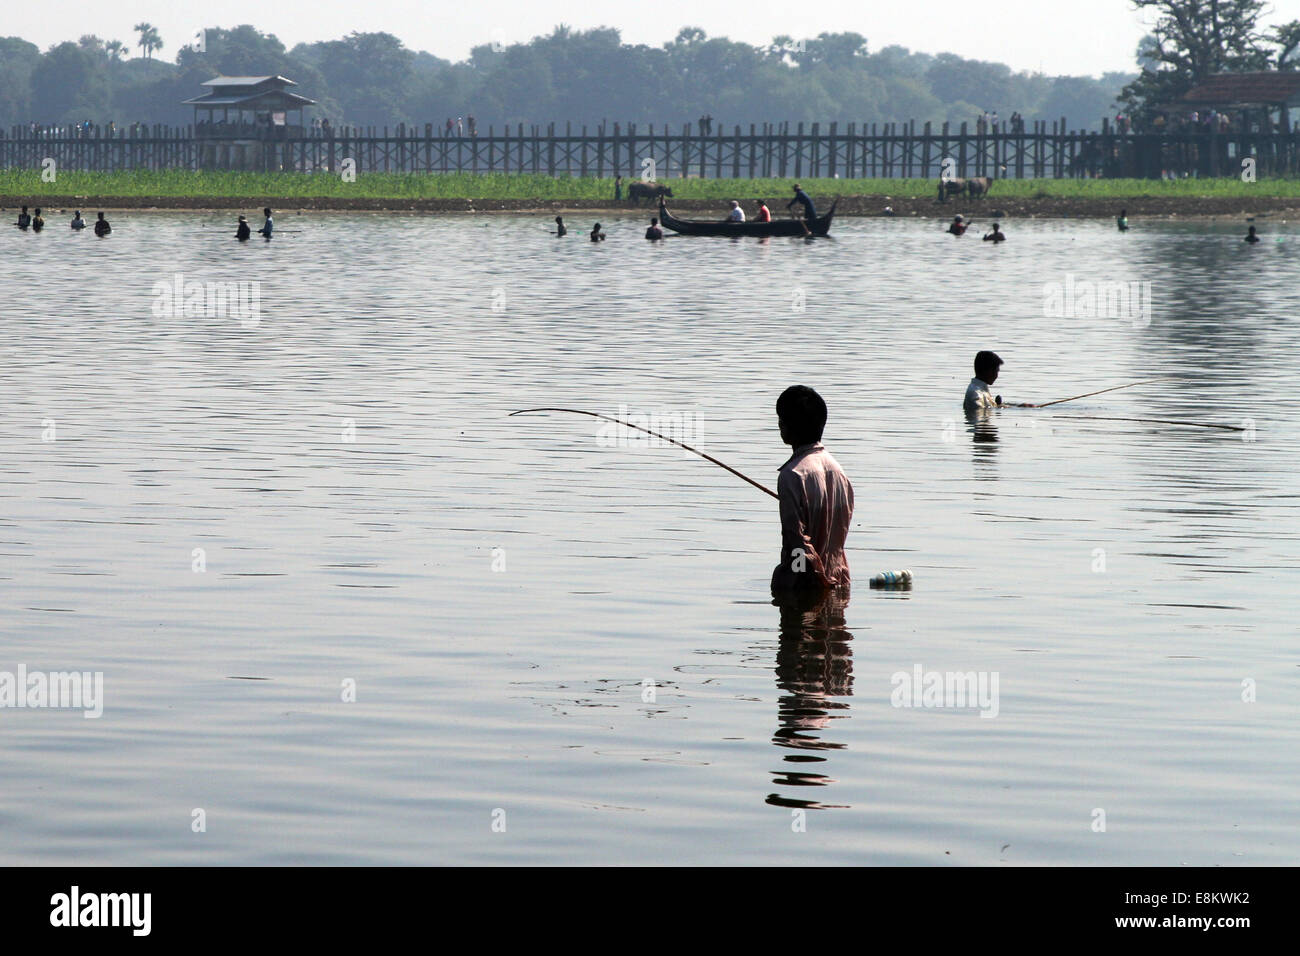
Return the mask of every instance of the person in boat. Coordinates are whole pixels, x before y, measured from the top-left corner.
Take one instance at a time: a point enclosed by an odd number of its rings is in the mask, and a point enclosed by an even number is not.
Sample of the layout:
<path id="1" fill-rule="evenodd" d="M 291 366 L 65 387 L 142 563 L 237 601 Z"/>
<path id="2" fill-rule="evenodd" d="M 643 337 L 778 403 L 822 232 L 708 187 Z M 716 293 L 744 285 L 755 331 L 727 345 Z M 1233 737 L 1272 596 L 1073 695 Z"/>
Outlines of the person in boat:
<path id="1" fill-rule="evenodd" d="M 771 212 L 765 200 L 761 199 L 758 202 L 759 207 L 755 217 L 755 222 L 771 222 Z"/>
<path id="2" fill-rule="evenodd" d="M 70 228 L 76 232 L 85 228 L 86 224 L 79 210 L 75 210 L 73 218 L 70 223 Z"/>
<path id="3" fill-rule="evenodd" d="M 28 211 L 28 207 L 24 205 L 19 213 L 16 224 L 20 230 L 27 230 L 31 223 L 31 217 Z"/>
<path id="4" fill-rule="evenodd" d="M 601 230 L 601 223 L 596 222 L 589 236 L 590 240 L 593 242 L 597 242 L 602 241 L 606 238 L 605 234 Z"/>
<path id="5" fill-rule="evenodd" d="M 555 221 L 557 229 L 554 235 L 558 237 L 563 237 L 567 235 L 567 229 L 561 216 L 556 216 Z"/>
<path id="6" fill-rule="evenodd" d="M 852 485 L 842 469 L 821 443 L 828 410 L 824 401 L 812 388 L 795 385 L 785 390 L 775 403 L 781 440 L 792 447 L 792 455 L 779 469 L 777 489 L 782 530 L 781 560 L 772 574 L 771 592 L 779 598 L 794 593 L 821 592 L 850 585 L 850 572 L 844 548 L 853 513 L 854 501 Z"/>
<path id="7" fill-rule="evenodd" d="M 803 208 L 804 214 L 803 218 L 810 223 L 816 219 L 815 207 L 813 202 L 809 196 L 803 191 L 800 185 L 796 183 L 794 186 L 794 197 L 787 205 L 787 210 L 798 202 Z"/>
<path id="8" fill-rule="evenodd" d="M 1128 230 L 1128 222 L 1126 212 L 1123 208 L 1116 221 L 1118 230 L 1122 232 Z"/>
<path id="9" fill-rule="evenodd" d="M 745 214 L 738 201 L 730 201 L 731 208 L 728 217 L 727 221 L 732 222 L 741 223 L 745 222 Z"/>
<path id="10" fill-rule="evenodd" d="M 246 241 L 250 239 L 251 235 L 251 229 L 244 215 L 239 215 L 238 220 L 237 229 L 235 237 L 240 241 Z"/>
<path id="11" fill-rule="evenodd" d="M 259 231 L 259 235 L 263 236 L 269 241 L 272 237 L 274 226 L 271 208 L 263 208 L 264 220 L 264 225 Z"/>
<path id="12" fill-rule="evenodd" d="M 31 220 L 31 227 L 34 232 L 39 232 L 45 227 L 45 221 L 41 213 L 41 210 L 39 207 L 35 209 L 34 215 Z"/>
<path id="13" fill-rule="evenodd" d="M 109 235 L 112 231 L 110 223 L 106 220 L 102 211 L 97 214 L 97 220 L 94 225 L 94 232 L 97 237 L 104 237 Z"/>
<path id="14" fill-rule="evenodd" d="M 991 241 L 996 243 L 1005 241 L 1006 237 L 1001 231 L 998 222 L 992 223 L 992 232 L 986 234 L 982 237 L 984 241 Z"/>
<path id="15" fill-rule="evenodd" d="M 1244 239 L 1245 242 L 1250 243 L 1257 243 L 1261 240 L 1257 234 L 1256 227 L 1252 225 L 1248 228 L 1248 232 Z"/>
<path id="16" fill-rule="evenodd" d="M 662 229 L 659 225 L 659 221 L 657 217 L 650 220 L 650 225 L 645 234 L 646 240 L 660 240 L 664 238 L 664 234 Z"/>
<path id="17" fill-rule="evenodd" d="M 956 215 L 953 221 L 948 227 L 947 232 L 955 236 L 963 236 L 967 228 L 962 215 Z"/>

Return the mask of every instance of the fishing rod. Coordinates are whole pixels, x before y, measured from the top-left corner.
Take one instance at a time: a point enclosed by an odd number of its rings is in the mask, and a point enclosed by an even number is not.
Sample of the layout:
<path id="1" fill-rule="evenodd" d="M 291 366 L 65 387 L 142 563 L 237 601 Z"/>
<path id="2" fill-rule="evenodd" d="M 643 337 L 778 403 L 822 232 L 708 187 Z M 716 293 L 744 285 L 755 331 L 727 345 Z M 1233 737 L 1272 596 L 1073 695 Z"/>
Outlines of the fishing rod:
<path id="1" fill-rule="evenodd" d="M 584 415 L 611 422 L 641 431 L 676 445 L 699 456 L 738 477 L 774 498 L 778 498 L 777 494 L 767 487 L 721 461 L 691 446 L 652 430 L 619 419 L 594 412 L 576 409 L 552 407 L 538 407 L 511 412 L 509 417 L 530 413 L 558 412 Z"/>
<path id="2" fill-rule="evenodd" d="M 1250 431 L 1247 427 L 1221 424 L 1175 420 L 1134 418 L 1103 416 L 1086 416 L 1072 415 L 1064 419 L 1120 421 L 1142 423 L 1156 423 L 1182 426 L 1218 429 L 1242 432 Z"/>
<path id="3" fill-rule="evenodd" d="M 1092 392 L 1052 401 L 1027 407 L 1043 408 L 1112 391 L 1160 381 L 1163 379 L 1152 379 L 1110 387 Z"/>

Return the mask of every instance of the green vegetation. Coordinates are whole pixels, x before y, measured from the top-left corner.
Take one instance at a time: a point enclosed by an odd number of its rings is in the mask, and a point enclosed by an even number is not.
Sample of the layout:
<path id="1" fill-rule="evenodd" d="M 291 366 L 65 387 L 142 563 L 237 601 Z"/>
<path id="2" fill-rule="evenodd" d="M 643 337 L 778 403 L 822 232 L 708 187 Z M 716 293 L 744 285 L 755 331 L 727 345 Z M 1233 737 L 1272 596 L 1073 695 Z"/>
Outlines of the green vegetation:
<path id="1" fill-rule="evenodd" d="M 42 182 L 39 170 L 0 169 L 0 196 L 29 198 L 34 205 L 42 196 L 141 199 L 171 197 L 226 199 L 348 198 L 377 200 L 454 199 L 545 201 L 612 200 L 614 192 L 613 179 L 553 177 L 523 174 L 402 174 L 362 173 L 350 184 L 337 175 L 321 174 L 180 171 L 60 172 L 55 183 Z M 1277 179 L 1246 183 L 1236 178 L 1165 181 L 1122 179 L 998 180 L 990 199 L 1063 199 L 1300 197 L 1300 179 Z M 665 180 L 675 199 L 717 200 L 766 198 L 771 202 L 788 197 L 794 179 L 691 179 Z M 801 184 L 816 197 L 876 195 L 898 198 L 933 198 L 937 181 L 921 179 L 804 179 Z"/>

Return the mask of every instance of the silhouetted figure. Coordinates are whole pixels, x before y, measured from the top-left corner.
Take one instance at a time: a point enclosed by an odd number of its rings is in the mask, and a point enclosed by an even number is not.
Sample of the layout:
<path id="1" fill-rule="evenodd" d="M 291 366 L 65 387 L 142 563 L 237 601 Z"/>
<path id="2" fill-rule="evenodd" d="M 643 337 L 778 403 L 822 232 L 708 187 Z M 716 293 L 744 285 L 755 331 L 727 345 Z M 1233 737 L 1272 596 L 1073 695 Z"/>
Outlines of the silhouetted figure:
<path id="1" fill-rule="evenodd" d="M 593 242 L 597 242 L 602 241 L 606 238 L 605 234 L 601 230 L 601 225 L 598 221 L 594 226 L 589 236 L 590 240 Z"/>
<path id="2" fill-rule="evenodd" d="M 111 226 L 104 216 L 102 211 L 97 213 L 97 220 L 94 226 L 94 234 L 98 237 L 105 237 L 112 233 Z"/>
<path id="3" fill-rule="evenodd" d="M 247 221 L 245 216 L 241 215 L 238 218 L 237 230 L 235 236 L 240 241 L 248 241 L 251 237 L 251 229 Z"/>
<path id="4" fill-rule="evenodd" d="M 1258 243 L 1260 239 L 1257 234 L 1256 227 L 1252 225 L 1248 230 L 1248 234 L 1244 237 L 1244 241 L 1248 243 Z"/>
<path id="5" fill-rule="evenodd" d="M 1128 222 L 1126 212 L 1126 210 L 1121 210 L 1120 214 L 1117 218 L 1117 227 L 1119 232 L 1128 231 Z"/>
<path id="6" fill-rule="evenodd" d="M 274 226 L 271 208 L 264 208 L 263 213 L 265 218 L 263 227 L 259 230 L 259 234 L 269 241 L 272 237 Z"/>
<path id="7" fill-rule="evenodd" d="M 564 224 L 563 220 L 561 216 L 556 216 L 555 221 L 557 229 L 554 235 L 558 237 L 563 237 L 567 235 L 567 229 Z"/>
<path id="8" fill-rule="evenodd" d="M 967 226 L 964 221 L 963 216 L 955 215 L 953 222 L 948 227 L 947 232 L 955 236 L 962 236 L 966 232 Z"/>
<path id="9" fill-rule="evenodd" d="M 982 237 L 984 241 L 991 241 L 996 243 L 1005 241 L 1006 237 L 1000 230 L 999 224 L 995 222 L 992 226 L 992 232 L 986 234 Z"/>
<path id="10" fill-rule="evenodd" d="M 620 175 L 616 177 L 614 187 L 614 197 L 615 201 L 621 201 L 623 188 L 623 179 Z"/>
<path id="11" fill-rule="evenodd" d="M 39 232 L 44 228 L 45 222 L 42 216 L 40 207 L 36 209 L 31 221 L 31 227 L 33 232 Z"/>
<path id="12" fill-rule="evenodd" d="M 20 230 L 27 230 L 31 224 L 31 217 L 28 211 L 28 207 L 24 205 L 19 213 L 16 224 Z"/>
<path id="13" fill-rule="evenodd" d="M 81 215 L 80 211 L 76 210 L 73 218 L 70 223 L 70 228 L 75 231 L 83 230 L 87 225 Z"/>
<path id="14" fill-rule="evenodd" d="M 816 219 L 815 207 L 812 200 L 802 189 L 797 182 L 794 186 L 794 197 L 787 205 L 787 210 L 797 203 L 803 207 L 805 220 L 810 223 Z"/>
<path id="15" fill-rule="evenodd" d="M 645 234 L 646 240 L 659 240 L 663 239 L 664 235 L 662 228 L 660 228 L 658 218 L 651 218 L 650 225 Z"/>

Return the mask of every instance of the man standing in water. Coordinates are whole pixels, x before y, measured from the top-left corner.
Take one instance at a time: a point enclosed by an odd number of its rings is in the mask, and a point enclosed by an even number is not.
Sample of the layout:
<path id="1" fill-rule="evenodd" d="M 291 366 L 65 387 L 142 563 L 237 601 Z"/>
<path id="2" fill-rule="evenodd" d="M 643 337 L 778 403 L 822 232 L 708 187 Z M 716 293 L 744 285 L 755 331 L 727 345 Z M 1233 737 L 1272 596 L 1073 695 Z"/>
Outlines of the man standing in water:
<path id="1" fill-rule="evenodd" d="M 269 241 L 272 237 L 274 225 L 273 223 L 272 212 L 271 208 L 264 208 L 263 212 L 265 219 L 263 227 L 259 231 L 259 235 L 263 236 Z"/>
<path id="2" fill-rule="evenodd" d="M 773 572 L 771 585 L 774 595 L 787 596 L 822 591 L 850 584 L 850 574 L 844 547 L 852 517 L 854 500 L 852 485 L 839 465 L 820 442 L 828 415 L 825 401 L 812 389 L 805 386 L 793 386 L 783 391 L 776 404 L 781 440 L 792 447 L 793 455 L 780 469 L 777 484 L 782 532 L 781 560 Z"/>

